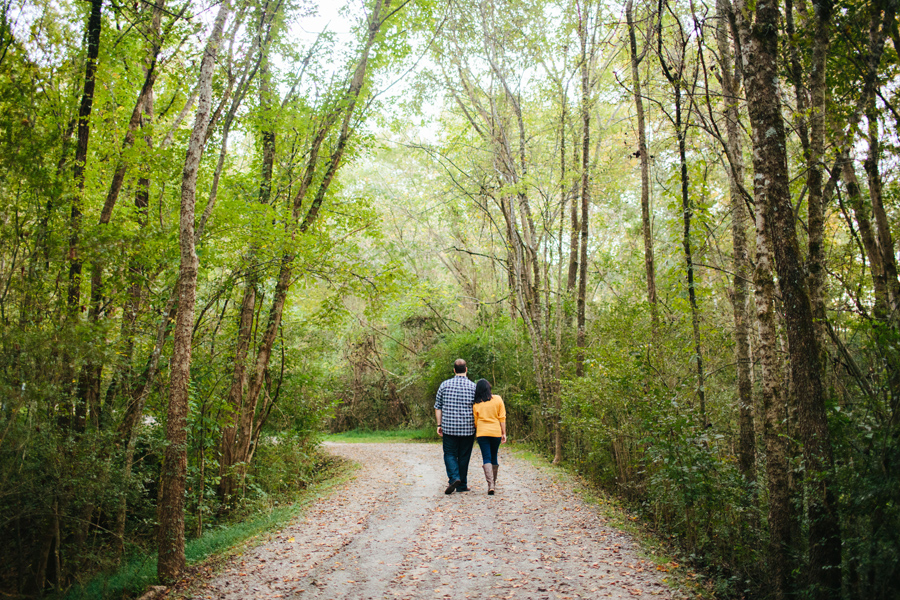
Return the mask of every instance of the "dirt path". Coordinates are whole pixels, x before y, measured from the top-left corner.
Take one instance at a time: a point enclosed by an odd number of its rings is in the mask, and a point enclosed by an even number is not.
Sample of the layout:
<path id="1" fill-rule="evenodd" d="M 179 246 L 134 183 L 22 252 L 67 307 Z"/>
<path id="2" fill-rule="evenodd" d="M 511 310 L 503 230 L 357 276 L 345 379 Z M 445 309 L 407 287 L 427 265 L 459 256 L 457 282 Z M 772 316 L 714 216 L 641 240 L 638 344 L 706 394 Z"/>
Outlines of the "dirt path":
<path id="1" fill-rule="evenodd" d="M 470 493 L 443 494 L 446 483 L 440 446 L 431 444 L 326 444 L 328 451 L 363 465 L 354 478 L 314 505 L 304 518 L 273 534 L 262 544 L 229 561 L 220 575 L 198 588 L 193 598 L 227 599 L 268 598 L 350 599 L 467 598 L 561 599 L 566 598 L 675 598 L 651 563 L 637 558 L 637 547 L 627 535 L 605 526 L 597 511 L 529 463 L 502 451 L 496 496 L 487 496 L 477 447 L 469 471 Z"/>

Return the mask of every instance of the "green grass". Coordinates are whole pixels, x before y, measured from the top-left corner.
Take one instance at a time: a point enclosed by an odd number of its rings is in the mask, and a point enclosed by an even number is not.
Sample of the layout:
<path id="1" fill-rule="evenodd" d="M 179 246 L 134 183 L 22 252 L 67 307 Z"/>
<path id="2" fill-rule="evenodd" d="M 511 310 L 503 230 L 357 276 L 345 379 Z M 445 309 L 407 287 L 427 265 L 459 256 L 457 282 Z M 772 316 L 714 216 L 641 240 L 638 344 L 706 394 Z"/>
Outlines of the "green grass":
<path id="1" fill-rule="evenodd" d="M 424 427 L 419 429 L 402 429 L 386 431 L 356 430 L 335 434 L 330 434 L 323 437 L 325 441 L 349 443 L 390 443 L 413 442 L 437 442 L 439 438 L 434 427 Z"/>
<path id="2" fill-rule="evenodd" d="M 351 464 L 336 468 L 330 476 L 302 491 L 291 503 L 271 506 L 257 512 L 238 522 L 210 529 L 203 536 L 186 542 L 185 553 L 189 565 L 195 565 L 215 556 L 223 554 L 249 541 L 255 536 L 283 525 L 302 514 L 310 504 L 333 488 L 349 478 L 352 469 Z M 62 597 L 66 600 L 108 600 L 137 596 L 149 586 L 157 584 L 156 568 L 157 562 L 155 555 L 142 554 L 132 556 L 115 572 L 96 576 L 84 586 L 75 586 Z"/>

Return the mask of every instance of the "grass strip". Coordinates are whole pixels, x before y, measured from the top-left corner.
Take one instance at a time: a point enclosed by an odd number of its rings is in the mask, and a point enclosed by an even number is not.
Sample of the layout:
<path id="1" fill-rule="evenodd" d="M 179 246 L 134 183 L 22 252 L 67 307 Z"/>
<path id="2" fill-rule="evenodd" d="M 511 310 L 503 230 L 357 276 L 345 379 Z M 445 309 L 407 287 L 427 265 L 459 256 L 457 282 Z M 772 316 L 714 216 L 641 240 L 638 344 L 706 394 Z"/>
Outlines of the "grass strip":
<path id="1" fill-rule="evenodd" d="M 358 429 L 324 436 L 324 441 L 347 443 L 392 443 L 415 442 L 435 442 L 439 440 L 435 428 L 428 426 L 417 429 L 402 429 L 383 431 L 377 431 Z"/>
<path id="2" fill-rule="evenodd" d="M 189 566 L 195 565 L 218 555 L 226 553 L 262 533 L 279 527 L 300 516 L 312 503 L 349 478 L 355 465 L 346 464 L 333 469 L 327 477 L 303 490 L 290 503 L 267 506 L 244 520 L 211 529 L 198 538 L 186 541 L 185 554 Z M 142 553 L 133 555 L 115 572 L 98 575 L 85 584 L 71 588 L 64 596 L 57 596 L 66 600 L 111 600 L 138 596 L 149 586 L 157 584 L 157 559 L 155 554 Z"/>

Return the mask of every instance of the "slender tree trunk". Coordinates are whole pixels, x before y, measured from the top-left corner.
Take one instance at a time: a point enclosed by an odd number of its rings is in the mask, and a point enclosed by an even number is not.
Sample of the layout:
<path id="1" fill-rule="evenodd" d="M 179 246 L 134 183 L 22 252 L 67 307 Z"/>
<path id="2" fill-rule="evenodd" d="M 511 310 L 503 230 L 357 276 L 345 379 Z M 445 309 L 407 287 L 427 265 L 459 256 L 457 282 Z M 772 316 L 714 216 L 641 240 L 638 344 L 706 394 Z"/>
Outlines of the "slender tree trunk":
<path id="1" fill-rule="evenodd" d="M 729 38 L 727 9 L 721 0 L 717 4 L 718 19 L 717 36 L 723 85 L 725 123 L 728 142 L 730 195 L 732 219 L 733 261 L 733 287 L 732 300 L 735 329 L 735 347 L 738 381 L 739 435 L 739 467 L 746 481 L 756 481 L 756 450 L 753 411 L 753 394 L 751 376 L 750 345 L 749 284 L 752 275 L 746 231 L 748 212 L 742 190 L 744 177 L 743 148 L 739 109 L 742 74 L 741 66 L 736 63 Z"/>
<path id="2" fill-rule="evenodd" d="M 900 318 L 900 280 L 898 274 L 894 244 L 891 231 L 891 224 L 886 213 L 883 200 L 883 185 L 879 167 L 880 153 L 879 124 L 873 100 L 870 104 L 867 111 L 868 129 L 868 151 L 864 164 L 867 177 L 872 209 L 876 224 L 877 238 L 883 270 L 883 274 L 890 302 L 891 321 L 896 323 Z"/>
<path id="3" fill-rule="evenodd" d="M 689 196 L 689 180 L 686 153 L 686 126 L 682 121 L 683 116 L 682 97 L 680 82 L 674 82 L 675 96 L 675 121 L 676 135 L 678 139 L 683 225 L 682 245 L 685 259 L 687 286 L 691 315 L 692 330 L 695 354 L 697 377 L 697 396 L 699 400 L 701 418 L 704 426 L 708 425 L 708 419 L 705 398 L 705 377 L 699 325 L 700 321 L 699 310 L 696 295 L 696 287 L 691 239 L 691 224 L 693 212 L 692 203 Z"/>
<path id="4" fill-rule="evenodd" d="M 687 125 L 683 121 L 682 97 L 683 93 L 685 61 L 684 57 L 686 44 L 682 31 L 681 42 L 682 46 L 677 67 L 674 71 L 666 59 L 662 44 L 663 39 L 662 30 L 663 0 L 658 2 L 659 19 L 657 23 L 657 53 L 664 76 L 673 88 L 674 98 L 674 123 L 676 136 L 678 143 L 680 183 L 683 224 L 682 244 L 686 268 L 687 288 L 690 306 L 697 375 L 698 379 L 697 392 L 703 426 L 706 427 L 708 423 L 705 398 L 705 381 L 699 325 L 700 321 L 696 296 L 694 266 L 690 232 L 693 209 L 689 194 L 689 180 L 686 153 L 686 135 Z"/>
<path id="5" fill-rule="evenodd" d="M 80 104 L 77 128 L 77 142 L 73 169 L 75 192 L 71 211 L 69 249 L 69 282 L 67 303 L 70 316 L 74 316 L 79 311 L 82 264 L 79 250 L 86 163 L 90 133 L 90 118 L 94 97 L 95 81 L 102 23 L 102 0 L 91 0 L 91 10 L 86 29 L 87 51 L 84 86 Z"/>
<path id="6" fill-rule="evenodd" d="M 579 211 L 579 203 L 573 198 L 571 209 L 570 224 L 570 235 L 569 252 L 568 269 L 566 291 L 569 296 L 575 293 L 578 275 L 579 243 L 580 238 Z M 573 142 L 573 165 L 580 165 L 581 163 L 579 156 L 579 145 Z M 567 317 L 567 326 L 571 326 L 571 317 Z"/>
<path id="7" fill-rule="evenodd" d="M 555 320 L 555 358 L 554 382 L 556 382 L 553 431 L 554 441 L 554 453 L 553 464 L 559 464 L 563 458 L 562 421 L 562 399 L 558 389 L 561 376 L 562 320 L 562 268 L 563 246 L 562 241 L 564 233 L 566 216 L 566 208 L 569 187 L 566 178 L 566 122 L 568 102 L 565 89 L 561 89 L 560 102 L 561 110 L 560 123 L 560 221 L 558 248 L 558 291 Z M 549 272 L 546 278 L 548 289 L 550 285 Z M 551 304 L 548 297 L 548 309 Z"/>
<path id="8" fill-rule="evenodd" d="M 178 312 L 173 336 L 174 344 L 170 367 L 170 388 L 166 427 L 167 442 L 162 469 L 158 504 L 159 518 L 158 542 L 159 546 L 157 574 L 161 582 L 168 584 L 174 582 L 185 567 L 184 540 L 184 500 L 187 463 L 186 430 L 188 409 L 192 334 L 198 270 L 198 258 L 195 250 L 194 225 L 197 177 L 211 108 L 213 71 L 224 25 L 230 10 L 230 0 L 224 0 L 220 6 L 201 62 L 198 107 L 183 168 L 179 236 L 181 255 L 178 297 Z"/>
<path id="9" fill-rule="evenodd" d="M 646 141 L 646 129 L 641 82 L 638 68 L 646 50 L 638 56 L 633 13 L 633 0 L 628 0 L 626 7 L 626 18 L 628 29 L 633 94 L 637 119 L 638 141 L 638 149 L 637 153 L 640 160 L 641 176 L 641 203 L 642 229 L 644 245 L 644 260 L 646 277 L 648 300 L 650 306 L 653 337 L 657 336 L 659 323 L 655 275 L 655 269 L 650 207 L 649 153 Z"/>
<path id="10" fill-rule="evenodd" d="M 791 371 L 799 405 L 801 438 L 803 442 L 807 481 L 807 501 L 809 553 L 808 582 L 814 598 L 836 598 L 840 592 L 841 540 L 836 506 L 831 484 L 832 454 L 825 410 L 825 393 L 813 312 L 795 228 L 787 168 L 787 150 L 778 79 L 779 7 L 773 3 L 758 3 L 753 8 L 753 23 L 746 23 L 748 43 L 745 65 L 747 98 L 753 135 L 754 166 L 759 202 L 757 212 L 764 211 L 771 240 L 784 308 L 791 363 Z"/>
<path id="11" fill-rule="evenodd" d="M 683 219 L 683 237 L 682 242 L 686 266 L 688 294 L 691 311 L 691 319 L 698 381 L 697 394 L 700 404 L 700 411 L 704 428 L 708 423 L 708 419 L 705 398 L 705 378 L 699 325 L 700 321 L 699 310 L 696 296 L 693 254 L 690 233 L 693 210 L 689 195 L 689 181 L 686 154 L 686 127 L 682 122 L 681 90 L 680 83 L 675 83 L 675 106 L 676 134 L 678 138 Z"/>
<path id="12" fill-rule="evenodd" d="M 252 328 L 256 305 L 256 278 L 249 273 L 255 273 L 255 265 L 248 264 L 248 279 L 246 283 L 240 308 L 237 340 L 233 365 L 232 381 L 227 400 L 227 406 L 231 409 L 234 420 L 240 420 L 241 404 L 247 385 L 247 378 L 246 362 L 251 340 Z M 235 443 L 238 428 L 236 421 L 223 428 L 221 445 L 219 497 L 227 504 L 231 503 L 236 487 L 236 477 L 230 470 L 237 461 Z"/>
<path id="13" fill-rule="evenodd" d="M 124 350 L 119 368 L 107 391 L 107 402 L 111 405 L 118 393 L 124 392 L 129 398 L 132 392 L 132 381 L 128 371 L 134 352 L 137 323 L 144 297 L 141 280 L 143 276 L 143 268 L 137 258 L 132 258 L 129 265 L 129 275 L 131 282 L 125 308 L 123 312 L 122 334 Z M 123 471 L 123 481 L 127 482 L 131 480 L 135 450 L 137 418 L 127 424 L 123 436 L 120 430 L 120 439 L 125 438 L 125 452 Z M 121 560 L 125 549 L 124 545 L 127 514 L 127 498 L 123 495 L 117 508 L 113 541 L 117 560 Z M 149 201 L 149 178 L 141 177 L 138 181 L 138 187 L 135 197 L 139 225 L 142 229 L 147 224 Z M 152 118 L 152 96 L 146 107 L 146 125 Z M 139 418 L 143 411 L 143 403 L 140 407 L 133 415 Z M 148 134 L 147 139 L 148 146 L 152 146 L 151 138 Z"/>
<path id="14" fill-rule="evenodd" d="M 584 373 L 584 350 L 586 343 L 586 305 L 587 267 L 589 232 L 590 172 L 590 57 L 587 45 L 589 19 L 586 6 L 583 15 L 579 19 L 579 35 L 581 42 L 581 111 L 582 133 L 580 201 L 581 201 L 580 230 L 580 251 L 577 305 L 576 362 L 576 376 L 581 377 Z"/>
<path id="15" fill-rule="evenodd" d="M 799 130 L 809 134 L 800 136 L 806 163 L 808 210 L 808 253 L 807 268 L 809 275 L 809 294 L 815 320 L 815 328 L 820 345 L 824 339 L 825 305 L 824 294 L 825 272 L 824 235 L 826 195 L 824 187 L 823 168 L 825 138 L 826 64 L 830 40 L 831 0 L 815 0 L 815 28 L 807 88 L 803 88 L 803 77 L 796 47 L 793 43 L 793 6 L 791 0 L 787 0 L 785 12 L 791 55 L 791 71 L 793 75 L 798 105 L 801 113 Z"/>
<path id="16" fill-rule="evenodd" d="M 874 295 L 874 313 L 876 318 L 882 321 L 886 321 L 889 314 L 889 297 L 887 283 L 884 270 L 883 257 L 872 225 L 868 208 L 863 200 L 858 181 L 850 157 L 843 161 L 842 170 L 848 196 L 858 228 L 863 247 L 870 266 Z"/>
<path id="17" fill-rule="evenodd" d="M 241 76 L 233 93 L 231 105 L 224 118 L 220 151 L 207 202 L 200 219 L 200 229 L 205 228 L 212 213 L 216 202 L 219 183 L 224 166 L 225 159 L 228 154 L 228 142 L 232 126 L 238 110 L 241 106 L 244 98 L 261 66 L 267 59 L 267 54 L 271 44 L 272 24 L 281 6 L 281 2 L 277 1 L 274 5 L 267 4 L 260 18 L 252 47 L 248 53 Z M 207 132 L 207 141 L 212 133 L 211 127 Z"/>

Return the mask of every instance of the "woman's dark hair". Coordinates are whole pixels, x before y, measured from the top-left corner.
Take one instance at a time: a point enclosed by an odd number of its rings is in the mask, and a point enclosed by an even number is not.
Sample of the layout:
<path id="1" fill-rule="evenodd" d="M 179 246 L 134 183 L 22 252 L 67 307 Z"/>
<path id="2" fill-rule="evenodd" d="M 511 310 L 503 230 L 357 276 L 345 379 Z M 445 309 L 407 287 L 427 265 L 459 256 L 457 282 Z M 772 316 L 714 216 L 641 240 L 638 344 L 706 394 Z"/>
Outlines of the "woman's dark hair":
<path id="1" fill-rule="evenodd" d="M 473 402 L 478 403 L 488 401 L 492 398 L 491 391 L 491 384 L 485 379 L 481 379 L 476 382 L 475 392 Z"/>

